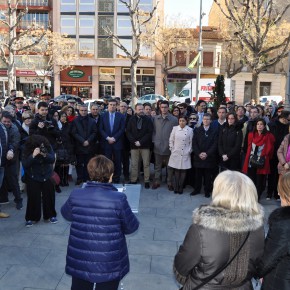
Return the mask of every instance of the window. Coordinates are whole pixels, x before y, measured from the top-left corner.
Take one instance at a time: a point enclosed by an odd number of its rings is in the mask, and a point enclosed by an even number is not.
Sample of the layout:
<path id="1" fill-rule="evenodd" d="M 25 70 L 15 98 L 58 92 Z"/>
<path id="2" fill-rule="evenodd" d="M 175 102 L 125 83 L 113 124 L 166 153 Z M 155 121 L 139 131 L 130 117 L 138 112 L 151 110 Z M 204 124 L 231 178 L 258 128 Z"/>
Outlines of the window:
<path id="1" fill-rule="evenodd" d="M 114 16 L 99 16 L 98 19 L 98 35 L 100 36 L 104 36 L 108 35 L 104 29 L 106 27 L 110 29 L 112 31 L 114 31 Z"/>
<path id="2" fill-rule="evenodd" d="M 79 0 L 79 12 L 94 12 L 95 10 L 95 0 Z"/>
<path id="3" fill-rule="evenodd" d="M 145 45 L 141 46 L 140 51 L 140 58 L 143 59 L 151 59 L 152 57 L 152 48 L 148 46 L 143 46 Z"/>
<path id="4" fill-rule="evenodd" d="M 98 41 L 98 58 L 113 58 L 113 43 L 112 39 L 103 39 L 99 38 Z"/>
<path id="5" fill-rule="evenodd" d="M 22 17 L 19 24 L 22 29 L 26 29 L 32 25 L 32 23 L 34 23 L 38 26 L 40 27 L 47 28 L 49 23 L 49 17 L 47 13 L 28 13 Z"/>
<path id="6" fill-rule="evenodd" d="M 251 97 L 252 95 L 251 90 L 252 82 L 247 81 L 245 82 L 244 93 L 244 102 L 247 103 L 245 102 L 250 102 L 252 97 Z"/>
<path id="7" fill-rule="evenodd" d="M 82 35 L 94 35 L 95 33 L 95 20 L 94 16 L 79 16 L 79 34 Z"/>
<path id="8" fill-rule="evenodd" d="M 79 56 L 82 57 L 90 58 L 94 58 L 94 39 L 79 39 Z"/>
<path id="9" fill-rule="evenodd" d="M 203 67 L 213 67 L 213 52 L 203 52 Z"/>
<path id="10" fill-rule="evenodd" d="M 132 53 L 132 39 L 122 39 L 120 40 L 123 46 L 131 53 Z M 117 48 L 117 56 L 115 57 L 120 58 L 126 58 L 127 56 L 124 51 L 119 48 Z"/>
<path id="11" fill-rule="evenodd" d="M 76 16 L 73 16 L 61 15 L 61 33 L 66 33 L 70 35 L 76 35 Z"/>
<path id="12" fill-rule="evenodd" d="M 129 10 L 128 9 L 124 4 L 119 1 L 118 0 L 118 5 L 117 10 L 118 14 L 120 12 L 124 12 L 129 13 Z M 129 3 L 129 0 L 126 0 L 127 3 Z"/>
<path id="13" fill-rule="evenodd" d="M 186 51 L 177 51 L 176 54 L 176 64 L 179 66 L 186 66 Z"/>
<path id="14" fill-rule="evenodd" d="M 132 35 L 132 29 L 130 20 L 129 16 L 118 16 L 117 21 L 117 35 L 120 36 L 127 36 Z"/>
<path id="15" fill-rule="evenodd" d="M 260 82 L 260 96 L 269 96 L 271 91 L 271 82 Z"/>
<path id="16" fill-rule="evenodd" d="M 76 10 L 76 0 L 61 0 L 61 12 L 75 12 Z"/>
<path id="17" fill-rule="evenodd" d="M 139 7 L 139 9 L 147 12 L 150 12 L 153 8 L 152 0 L 140 0 Z"/>
<path id="18" fill-rule="evenodd" d="M 99 3 L 98 10 L 100 12 L 114 12 L 114 0 L 99 0 L 98 3 Z"/>

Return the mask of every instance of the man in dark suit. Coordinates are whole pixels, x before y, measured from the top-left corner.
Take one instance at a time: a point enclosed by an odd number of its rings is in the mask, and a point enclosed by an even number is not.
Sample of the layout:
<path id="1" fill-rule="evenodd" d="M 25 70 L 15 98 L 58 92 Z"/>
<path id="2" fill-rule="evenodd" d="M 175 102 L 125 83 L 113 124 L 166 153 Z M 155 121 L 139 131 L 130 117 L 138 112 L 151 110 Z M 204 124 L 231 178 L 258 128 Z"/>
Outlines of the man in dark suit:
<path id="1" fill-rule="evenodd" d="M 110 159 L 113 160 L 115 168 L 114 172 L 113 181 L 114 183 L 118 183 L 120 181 L 121 171 L 121 165 L 123 145 L 123 140 L 125 128 L 125 118 L 120 112 L 116 112 L 117 105 L 117 101 L 114 99 L 110 99 L 108 103 L 108 111 L 101 116 L 100 129 L 102 150 L 105 156 Z"/>

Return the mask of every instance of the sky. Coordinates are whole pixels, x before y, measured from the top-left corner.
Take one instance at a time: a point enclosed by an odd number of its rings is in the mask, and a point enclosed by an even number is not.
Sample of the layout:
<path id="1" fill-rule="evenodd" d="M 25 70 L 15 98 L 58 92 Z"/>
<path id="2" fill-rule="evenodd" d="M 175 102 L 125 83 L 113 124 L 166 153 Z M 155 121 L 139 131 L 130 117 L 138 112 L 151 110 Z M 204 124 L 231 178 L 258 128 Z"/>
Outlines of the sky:
<path id="1" fill-rule="evenodd" d="M 164 9 L 165 15 L 169 16 L 173 16 L 181 15 L 183 19 L 187 19 L 191 22 L 193 27 L 197 26 L 199 24 L 200 0 L 164 0 Z M 202 0 L 202 4 L 203 12 L 207 14 L 206 15 L 203 19 L 203 25 L 207 25 L 208 16 L 213 0 Z"/>

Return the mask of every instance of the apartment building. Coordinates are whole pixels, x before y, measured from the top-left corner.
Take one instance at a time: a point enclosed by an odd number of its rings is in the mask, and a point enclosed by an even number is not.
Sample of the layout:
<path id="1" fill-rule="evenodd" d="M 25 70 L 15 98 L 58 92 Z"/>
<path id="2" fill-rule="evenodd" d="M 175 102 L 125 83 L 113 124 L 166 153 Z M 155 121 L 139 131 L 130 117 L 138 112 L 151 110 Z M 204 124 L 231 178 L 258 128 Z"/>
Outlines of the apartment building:
<path id="1" fill-rule="evenodd" d="M 286 84 L 287 72 L 288 68 L 287 59 L 284 59 L 278 63 L 274 66 L 268 68 L 259 75 L 259 86 L 260 96 L 269 95 L 279 95 L 285 97 L 286 93 Z M 235 101 L 239 104 L 243 104 L 251 100 L 251 93 L 252 75 L 250 69 L 246 66 L 244 66 L 241 72 L 237 74 L 232 77 L 232 87 L 233 97 Z M 215 26 L 219 29 L 226 25 L 227 25 L 227 21 L 221 11 L 217 4 L 213 2 L 209 15 L 209 25 Z M 221 74 L 225 74 L 225 63 L 222 58 L 221 70 Z M 289 9 L 284 18 L 286 21 L 290 21 L 290 11 Z M 285 1 L 277 0 L 276 3 L 278 5 L 285 5 Z M 221 7 L 225 8 L 225 2 L 220 0 Z M 237 62 L 233 65 L 240 66 L 238 58 Z"/>
<path id="2" fill-rule="evenodd" d="M 55 96 L 65 93 L 73 94 L 95 99 L 107 96 L 112 96 L 125 97 L 130 95 L 131 90 L 130 61 L 122 50 L 118 49 L 108 37 L 106 32 L 105 27 L 109 27 L 121 40 L 123 45 L 130 51 L 135 44 L 132 39 L 131 26 L 128 10 L 124 5 L 117 0 L 53 0 L 53 30 L 59 32 L 68 34 L 69 37 L 76 39 L 77 45 L 76 50 L 79 58 L 74 64 L 73 68 L 68 69 L 58 72 L 57 68 L 55 69 L 54 82 L 54 92 Z M 141 57 L 138 62 L 137 77 L 137 87 L 138 95 L 143 95 L 147 93 L 162 93 L 162 86 L 161 59 L 150 49 L 142 46 L 141 53 Z M 146 11 L 150 11 L 157 2 L 154 0 L 141 0 L 139 5 L 142 10 Z M 159 1 L 157 13 L 162 17 L 163 9 L 163 1 Z"/>
<path id="3" fill-rule="evenodd" d="M 11 0 L 12 5 L 18 3 L 16 14 L 27 8 L 29 10 L 20 21 L 15 33 L 19 33 L 20 29 L 26 29 L 33 24 L 39 27 L 46 29 L 50 26 L 50 20 L 52 9 L 50 0 Z M 15 55 L 16 86 L 17 90 L 23 91 L 25 95 L 29 95 L 31 91 L 37 90 L 41 92 L 49 88 L 45 87 L 50 84 L 50 77 L 44 78 L 41 71 L 41 64 L 45 65 L 45 58 L 36 56 L 39 69 L 30 69 L 24 64 L 20 55 Z M 0 94 L 7 94 L 8 83 L 7 70 L 6 66 L 0 58 Z M 0 0 L 0 11 L 7 12 L 7 0 Z M 7 33 L 7 26 L 0 24 L 0 33 Z M 5 18 L 4 14 L 0 14 L 0 17 Z"/>

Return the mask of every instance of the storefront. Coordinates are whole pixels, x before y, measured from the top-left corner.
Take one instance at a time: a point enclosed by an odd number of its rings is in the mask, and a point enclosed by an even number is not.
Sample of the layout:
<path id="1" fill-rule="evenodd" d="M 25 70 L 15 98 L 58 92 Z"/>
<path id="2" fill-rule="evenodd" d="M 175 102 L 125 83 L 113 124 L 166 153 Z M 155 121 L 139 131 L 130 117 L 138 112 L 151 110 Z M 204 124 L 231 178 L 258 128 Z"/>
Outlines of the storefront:
<path id="1" fill-rule="evenodd" d="M 155 93 L 155 69 L 153 68 L 140 68 L 138 69 L 137 70 L 137 92 L 138 96 L 143 96 L 143 95 Z M 131 95 L 131 81 L 130 68 L 123 68 L 122 71 L 122 89 L 121 87 L 122 94 L 122 98 L 124 99 Z"/>
<path id="2" fill-rule="evenodd" d="M 101 67 L 99 70 L 99 98 L 115 96 L 115 68 L 113 68 Z"/>
<path id="3" fill-rule="evenodd" d="M 71 94 L 79 96 L 85 98 L 92 98 L 92 67 L 90 66 L 76 66 L 72 69 L 67 69 L 60 72 L 60 78 L 61 94 Z"/>
<path id="4" fill-rule="evenodd" d="M 8 95 L 8 83 L 7 70 L 0 70 L 0 98 L 3 98 Z"/>

